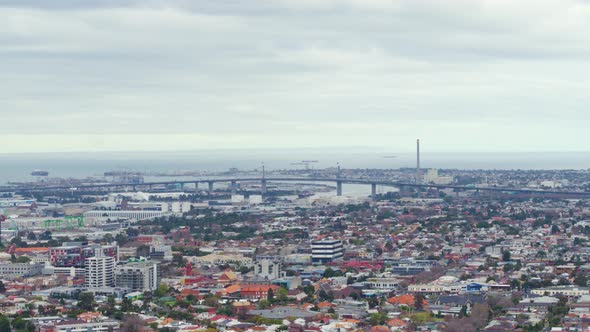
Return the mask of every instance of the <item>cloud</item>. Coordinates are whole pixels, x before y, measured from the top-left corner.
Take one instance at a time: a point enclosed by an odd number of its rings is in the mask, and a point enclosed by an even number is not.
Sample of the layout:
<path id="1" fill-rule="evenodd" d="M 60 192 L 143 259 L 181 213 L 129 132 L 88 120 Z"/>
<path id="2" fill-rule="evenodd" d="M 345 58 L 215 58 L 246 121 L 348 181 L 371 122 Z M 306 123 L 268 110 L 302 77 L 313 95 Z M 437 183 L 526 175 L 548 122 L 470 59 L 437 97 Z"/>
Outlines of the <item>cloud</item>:
<path id="1" fill-rule="evenodd" d="M 0 1 L 0 113 L 4 138 L 16 142 L 10 148 L 19 151 L 141 149 L 144 141 L 147 148 L 177 149 L 191 139 L 190 147 L 276 147 L 369 145 L 411 150 L 413 141 L 418 135 L 438 150 L 460 150 L 585 149 L 588 142 L 583 139 L 590 120 L 585 109 L 590 100 L 587 94 L 590 48 L 590 5 L 585 1 L 565 0 L 514 1 L 502 0 L 452 1 L 323 0 L 185 1 L 62 1 Z M 84 139 L 87 135 L 104 139 Z"/>

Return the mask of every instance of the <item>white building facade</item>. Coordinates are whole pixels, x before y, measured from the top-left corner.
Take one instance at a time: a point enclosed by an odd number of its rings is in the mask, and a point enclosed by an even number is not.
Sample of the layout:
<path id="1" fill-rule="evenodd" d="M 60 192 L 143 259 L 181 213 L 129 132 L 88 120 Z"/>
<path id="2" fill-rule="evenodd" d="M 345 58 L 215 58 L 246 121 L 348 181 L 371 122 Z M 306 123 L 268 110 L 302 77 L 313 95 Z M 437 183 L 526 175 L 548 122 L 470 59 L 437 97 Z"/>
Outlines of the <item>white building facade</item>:
<path id="1" fill-rule="evenodd" d="M 323 239 L 325 240 L 314 241 L 311 243 L 312 255 L 312 263 L 328 263 L 337 260 L 342 259 L 344 251 L 343 244 L 341 240 L 328 239 Z"/>
<path id="2" fill-rule="evenodd" d="M 90 288 L 107 287 L 112 287 L 116 284 L 114 283 L 115 259 L 112 257 L 103 255 L 100 251 L 97 251 L 97 256 L 88 258 L 86 259 L 85 274 L 85 285 Z"/>

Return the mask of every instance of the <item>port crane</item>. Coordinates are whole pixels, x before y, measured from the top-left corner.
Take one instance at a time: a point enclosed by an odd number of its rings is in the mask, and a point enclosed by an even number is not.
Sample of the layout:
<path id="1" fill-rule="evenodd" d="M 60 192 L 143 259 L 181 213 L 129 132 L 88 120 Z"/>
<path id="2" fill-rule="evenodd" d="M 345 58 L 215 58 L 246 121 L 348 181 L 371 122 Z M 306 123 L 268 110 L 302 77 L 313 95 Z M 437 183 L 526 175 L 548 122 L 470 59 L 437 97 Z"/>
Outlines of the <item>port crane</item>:
<path id="1" fill-rule="evenodd" d="M 320 162 L 317 160 L 302 160 L 302 161 L 294 163 L 291 163 L 291 165 L 305 166 L 305 169 L 308 170 L 310 169 L 310 164 L 316 163 Z"/>

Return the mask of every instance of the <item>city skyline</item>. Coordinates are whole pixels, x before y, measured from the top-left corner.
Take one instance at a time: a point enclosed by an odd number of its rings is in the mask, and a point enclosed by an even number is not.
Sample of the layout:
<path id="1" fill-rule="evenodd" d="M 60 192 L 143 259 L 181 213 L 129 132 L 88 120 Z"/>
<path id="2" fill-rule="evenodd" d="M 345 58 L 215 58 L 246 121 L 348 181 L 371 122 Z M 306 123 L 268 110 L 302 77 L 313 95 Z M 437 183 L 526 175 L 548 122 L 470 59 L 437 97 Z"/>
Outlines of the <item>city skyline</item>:
<path id="1" fill-rule="evenodd" d="M 590 141 L 587 137 L 590 70 L 590 0 L 53 0 L 0 0 L 0 188 L 0 332 L 358 332 L 493 332 L 590 331 Z"/>
<path id="2" fill-rule="evenodd" d="M 53 2 L 0 0 L 0 39 L 0 70 L 4 82 L 0 96 L 0 120 L 4 125 L 0 138 L 9 143 L 0 152 L 127 151 L 166 151 L 204 149 L 254 149 L 367 146 L 387 147 L 393 151 L 413 151 L 412 142 L 419 136 L 430 151 L 588 151 L 584 133 L 590 122 L 586 112 L 590 46 L 588 35 L 590 4 L 582 1 L 456 1 L 442 4 L 435 1 L 290 1 L 219 2 L 153 1 L 69 1 Z"/>

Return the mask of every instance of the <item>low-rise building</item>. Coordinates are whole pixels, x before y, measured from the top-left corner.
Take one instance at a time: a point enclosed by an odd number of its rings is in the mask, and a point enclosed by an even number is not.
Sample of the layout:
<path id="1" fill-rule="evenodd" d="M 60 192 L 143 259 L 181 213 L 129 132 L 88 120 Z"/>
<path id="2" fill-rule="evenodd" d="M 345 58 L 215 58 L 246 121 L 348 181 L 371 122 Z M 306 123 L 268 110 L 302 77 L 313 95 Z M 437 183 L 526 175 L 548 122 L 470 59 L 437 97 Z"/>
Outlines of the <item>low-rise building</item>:
<path id="1" fill-rule="evenodd" d="M 399 280 L 395 278 L 370 278 L 368 281 L 371 288 L 374 289 L 384 290 L 388 291 L 392 291 L 396 290 L 399 286 Z"/>
<path id="2" fill-rule="evenodd" d="M 44 265 L 43 263 L 6 263 L 4 264 L 0 264 L 0 275 L 4 276 L 15 275 L 26 277 L 34 276 L 41 274 L 43 269 Z"/>
<path id="3" fill-rule="evenodd" d="M 561 295 L 570 297 L 574 297 L 586 295 L 590 294 L 589 288 L 585 287 L 581 287 L 573 285 L 565 285 L 563 286 L 559 286 L 543 288 L 539 288 L 531 290 L 531 293 L 537 295 L 545 295 L 552 296 Z"/>
<path id="4" fill-rule="evenodd" d="M 94 321 L 88 322 L 80 320 L 75 320 L 73 321 L 65 321 L 58 323 L 54 326 L 54 332 L 116 332 L 120 330 L 120 322 L 113 320 L 104 320 Z"/>

